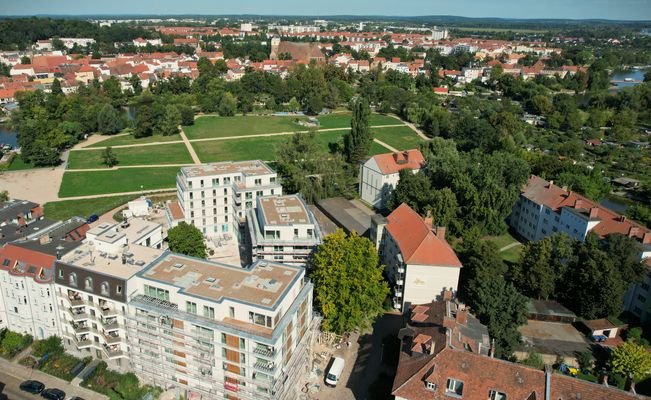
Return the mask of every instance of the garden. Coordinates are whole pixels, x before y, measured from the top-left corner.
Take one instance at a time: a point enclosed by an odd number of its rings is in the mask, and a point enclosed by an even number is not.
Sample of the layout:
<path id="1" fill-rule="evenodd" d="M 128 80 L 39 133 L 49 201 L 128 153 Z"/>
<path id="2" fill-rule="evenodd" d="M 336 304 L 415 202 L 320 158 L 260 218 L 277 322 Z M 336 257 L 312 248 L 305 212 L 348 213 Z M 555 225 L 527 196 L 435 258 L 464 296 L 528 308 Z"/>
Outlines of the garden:
<path id="1" fill-rule="evenodd" d="M 119 373 L 115 371 L 109 370 L 105 362 L 100 362 L 92 373 L 87 376 L 81 384 L 82 386 L 107 396 L 112 400 L 140 400 L 149 394 L 156 398 L 163 392 L 160 388 L 148 385 L 140 385 L 139 379 L 132 373 Z"/>
<path id="2" fill-rule="evenodd" d="M 0 333 L 0 356 L 1 356 L 7 359 L 11 359 L 21 352 L 31 344 L 33 340 L 32 336 L 11 331 L 7 329 L 3 329 Z"/>

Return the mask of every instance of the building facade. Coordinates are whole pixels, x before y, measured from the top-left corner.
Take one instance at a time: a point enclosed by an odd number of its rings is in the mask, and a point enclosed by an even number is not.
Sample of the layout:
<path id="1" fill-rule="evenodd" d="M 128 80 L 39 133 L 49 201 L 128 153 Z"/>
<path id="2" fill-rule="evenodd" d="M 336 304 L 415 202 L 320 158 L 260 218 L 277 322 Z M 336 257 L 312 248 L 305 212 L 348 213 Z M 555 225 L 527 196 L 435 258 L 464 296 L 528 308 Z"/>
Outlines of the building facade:
<path id="1" fill-rule="evenodd" d="M 419 304 L 428 303 L 440 297 L 444 291 L 456 292 L 458 284 L 459 276 L 462 265 L 454 252 L 445 239 L 445 228 L 441 227 L 432 230 L 432 220 L 426 221 L 407 205 L 403 203 L 385 219 L 373 218 L 370 233 L 371 241 L 377 244 L 381 262 L 385 267 L 385 271 L 392 287 L 394 308 L 402 310 L 406 304 Z"/>
<path id="2" fill-rule="evenodd" d="M 321 242 L 321 231 L 313 215 L 303 200 L 297 195 L 287 195 L 283 196 L 269 196 L 257 198 L 257 207 L 247 211 L 247 223 L 248 227 L 253 259 L 268 260 L 286 264 L 299 265 L 305 265 L 309 256 Z"/>
<path id="3" fill-rule="evenodd" d="M 282 188 L 278 181 L 276 172 L 263 162 L 257 161 L 225 162 L 181 168 L 176 180 L 177 188 L 178 205 L 184 221 L 199 228 L 205 236 L 212 238 L 222 235 L 232 235 L 239 233 L 239 224 L 244 221 L 246 209 L 256 208 L 256 197 L 282 194 Z M 167 217 L 171 221 L 179 221 L 178 215 Z M 169 213 L 177 206 L 168 206 Z"/>
<path id="4" fill-rule="evenodd" d="M 380 154 L 372 157 L 360 166 L 360 181 L 359 188 L 360 198 L 375 207 L 381 209 L 385 208 L 392 193 L 399 181 L 399 172 L 403 169 L 409 169 L 415 174 L 425 167 L 425 161 L 422 153 L 418 150 L 408 150 L 404 152 Z"/>
<path id="5" fill-rule="evenodd" d="M 244 269 L 166 252 L 135 276 L 130 282 L 129 317 L 128 330 L 133 371 L 147 382 L 169 389 L 175 388 L 187 398 L 270 399 L 295 398 L 298 378 L 307 372 L 309 367 L 309 350 L 314 325 L 312 311 L 312 285 L 305 277 L 304 268 L 259 261 Z"/>

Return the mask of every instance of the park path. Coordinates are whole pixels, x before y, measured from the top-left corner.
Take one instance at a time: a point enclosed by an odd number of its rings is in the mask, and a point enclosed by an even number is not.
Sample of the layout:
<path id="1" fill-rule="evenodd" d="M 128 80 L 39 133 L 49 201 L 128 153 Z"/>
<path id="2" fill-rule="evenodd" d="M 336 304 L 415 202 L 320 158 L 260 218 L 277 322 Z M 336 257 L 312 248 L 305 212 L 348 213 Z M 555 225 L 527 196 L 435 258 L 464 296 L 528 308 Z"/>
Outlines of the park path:
<path id="1" fill-rule="evenodd" d="M 386 143 L 374 138 L 373 141 L 376 143 L 381 145 L 382 146 L 395 153 L 395 152 L 399 152 L 399 150 L 391 146 Z"/>
<path id="2" fill-rule="evenodd" d="M 523 244 L 519 242 L 514 242 L 499 249 L 499 252 L 503 252 L 515 247 L 520 246 Z"/>
<path id="3" fill-rule="evenodd" d="M 122 148 L 134 147 L 155 146 L 167 144 L 171 144 L 186 143 L 182 140 L 176 140 L 174 141 L 151 142 L 149 143 L 140 143 L 121 145 L 109 146 L 113 149 Z M 101 150 L 107 147 L 83 147 L 79 148 L 73 148 L 73 151 L 88 151 Z"/>
<path id="4" fill-rule="evenodd" d="M 72 149 L 77 150 L 84 149 L 97 143 L 107 140 L 111 138 L 130 135 L 132 133 L 119 133 L 114 135 L 105 135 L 95 134 L 90 136 L 89 138 L 82 142 L 77 143 Z"/>
<path id="5" fill-rule="evenodd" d="M 122 169 L 147 168 L 177 167 L 182 167 L 196 165 L 194 164 L 184 163 L 186 164 L 159 164 L 137 165 L 120 166 L 116 166 L 109 168 L 105 167 L 99 168 L 88 168 L 70 169 L 66 169 L 66 172 L 85 172 L 108 171 L 112 171 Z"/>
<path id="6" fill-rule="evenodd" d="M 389 115 L 389 116 L 402 122 L 403 125 L 405 125 L 411 129 L 416 133 L 423 139 L 427 141 L 431 141 L 432 139 L 426 135 L 418 128 L 412 123 L 401 119 L 397 116 L 392 114 L 386 114 Z"/>
<path id="7" fill-rule="evenodd" d="M 201 161 L 197 154 L 195 150 L 188 139 L 184 131 L 181 126 L 179 126 L 180 130 L 180 134 L 183 141 L 185 145 L 193 160 L 194 164 L 201 164 Z"/>
<path id="8" fill-rule="evenodd" d="M 173 188 L 164 188 L 160 189 L 151 189 L 138 191 L 126 192 L 113 193 L 92 195 L 80 196 L 62 197 L 57 200 L 79 200 L 100 198 L 105 197 L 109 197 L 129 195 L 150 194 L 155 193 L 159 194 L 168 192 L 173 193 L 177 191 Z"/>

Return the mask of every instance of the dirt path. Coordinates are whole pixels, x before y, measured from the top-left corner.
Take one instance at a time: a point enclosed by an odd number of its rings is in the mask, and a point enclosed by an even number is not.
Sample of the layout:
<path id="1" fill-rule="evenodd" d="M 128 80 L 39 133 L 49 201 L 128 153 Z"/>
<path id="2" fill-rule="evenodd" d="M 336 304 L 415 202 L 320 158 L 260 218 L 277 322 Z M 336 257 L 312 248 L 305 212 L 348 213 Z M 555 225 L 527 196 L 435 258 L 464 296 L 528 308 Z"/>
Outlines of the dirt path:
<path id="1" fill-rule="evenodd" d="M 379 144 L 384 147 L 393 152 L 398 152 L 400 151 L 387 144 L 386 143 L 374 138 L 373 140 L 374 142 Z"/>
<path id="2" fill-rule="evenodd" d="M 154 142 L 137 144 L 118 145 L 110 146 L 112 149 L 123 148 L 134 147 L 155 146 L 167 144 L 173 144 L 184 143 L 184 140 L 175 140 L 177 141 Z M 107 147 L 91 147 L 93 148 L 85 147 L 80 148 L 74 148 L 73 151 L 88 151 L 101 150 Z"/>
<path id="3" fill-rule="evenodd" d="M 103 141 L 111 138 L 116 137 L 130 135 L 130 133 L 119 133 L 121 134 L 109 135 L 102 135 L 98 134 L 92 135 L 84 141 L 77 144 L 73 147 L 73 150 L 86 149 L 87 147 Z"/>
<path id="4" fill-rule="evenodd" d="M 515 247 L 520 246 L 523 244 L 519 242 L 515 242 L 513 243 L 512 243 L 499 249 L 499 252 L 503 252 Z"/>
<path id="5" fill-rule="evenodd" d="M 193 160 L 194 164 L 201 164 L 201 161 L 192 145 L 191 144 L 181 126 L 180 129 L 180 133 L 182 140 L 191 156 Z"/>

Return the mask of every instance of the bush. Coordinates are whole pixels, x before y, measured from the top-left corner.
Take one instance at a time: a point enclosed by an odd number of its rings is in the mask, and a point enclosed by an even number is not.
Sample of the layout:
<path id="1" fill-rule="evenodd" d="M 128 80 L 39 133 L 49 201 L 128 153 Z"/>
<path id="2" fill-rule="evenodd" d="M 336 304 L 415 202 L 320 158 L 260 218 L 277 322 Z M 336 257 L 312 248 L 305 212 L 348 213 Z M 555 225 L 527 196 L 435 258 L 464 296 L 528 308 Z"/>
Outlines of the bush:
<path id="1" fill-rule="evenodd" d="M 528 355 L 526 359 L 521 362 L 525 365 L 526 365 L 542 370 L 544 367 L 544 362 L 542 356 L 538 353 L 532 351 L 528 353 Z"/>
<path id="2" fill-rule="evenodd" d="M 11 331 L 5 329 L 0 335 L 0 355 L 6 358 L 12 358 L 23 350 L 31 344 L 33 339 L 31 335 L 24 335 Z"/>
<path id="3" fill-rule="evenodd" d="M 40 358 L 47 354 L 51 357 L 64 353 L 61 337 L 53 336 L 43 340 L 35 341 L 32 347 L 32 355 L 38 358 Z"/>
<path id="4" fill-rule="evenodd" d="M 137 377 L 132 373 L 121 374 L 115 371 L 108 370 L 106 362 L 100 362 L 92 373 L 82 382 L 82 386 L 90 389 L 107 396 L 112 400 L 141 400 L 146 394 L 151 392 L 155 394 L 160 393 L 161 389 L 147 385 L 141 387 Z"/>
<path id="5" fill-rule="evenodd" d="M 86 359 L 82 360 L 67 353 L 62 353 L 52 356 L 48 356 L 48 358 L 40 368 L 41 371 L 56 377 L 69 381 L 73 379 L 80 370 L 76 368 L 80 363 L 84 363 Z M 76 373 L 73 373 L 74 368 Z"/>
<path id="6" fill-rule="evenodd" d="M 577 361 L 579 365 L 580 370 L 583 372 L 589 371 L 592 367 L 593 360 L 593 356 L 591 352 L 587 351 L 578 354 L 577 359 Z"/>

